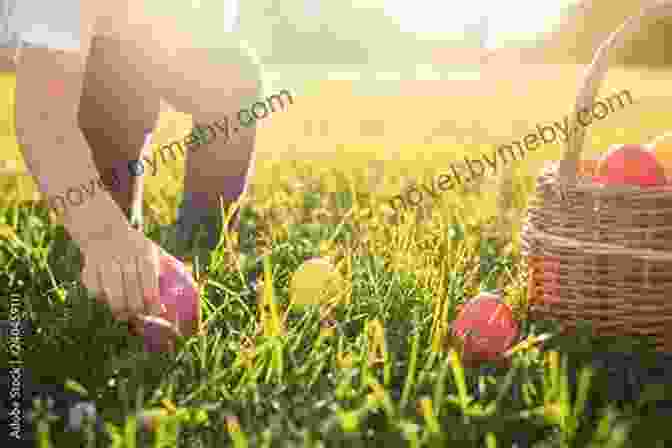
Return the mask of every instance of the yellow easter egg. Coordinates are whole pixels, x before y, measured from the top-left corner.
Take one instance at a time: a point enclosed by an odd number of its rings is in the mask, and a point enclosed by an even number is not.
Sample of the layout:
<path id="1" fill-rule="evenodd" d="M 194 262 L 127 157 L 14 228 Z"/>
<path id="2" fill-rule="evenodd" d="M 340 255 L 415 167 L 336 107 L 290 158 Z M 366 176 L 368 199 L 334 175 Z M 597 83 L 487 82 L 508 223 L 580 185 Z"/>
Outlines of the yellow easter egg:
<path id="1" fill-rule="evenodd" d="M 304 262 L 295 272 L 292 277 L 290 285 L 290 297 L 293 304 L 300 306 L 318 304 L 322 301 L 332 298 L 343 288 L 343 279 L 341 275 L 329 261 L 323 258 L 312 258 Z"/>
<path id="2" fill-rule="evenodd" d="M 672 131 L 668 131 L 662 135 L 657 137 L 648 144 L 647 146 L 653 153 L 657 160 L 663 167 L 668 178 L 672 175 Z"/>

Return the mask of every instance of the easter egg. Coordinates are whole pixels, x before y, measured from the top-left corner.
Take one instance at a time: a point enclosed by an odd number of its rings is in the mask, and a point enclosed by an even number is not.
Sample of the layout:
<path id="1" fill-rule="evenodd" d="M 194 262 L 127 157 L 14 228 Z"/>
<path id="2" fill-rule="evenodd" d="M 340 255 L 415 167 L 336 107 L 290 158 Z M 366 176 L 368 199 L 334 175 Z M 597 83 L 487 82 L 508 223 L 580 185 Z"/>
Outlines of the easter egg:
<path id="1" fill-rule="evenodd" d="M 651 141 L 647 146 L 657 160 L 663 167 L 668 177 L 672 175 L 672 132 L 667 132 Z"/>
<path id="2" fill-rule="evenodd" d="M 161 256 L 160 266 L 159 287 L 160 299 L 165 311 L 159 316 L 149 316 L 142 319 L 143 328 L 141 332 L 143 336 L 146 350 L 154 352 L 159 351 L 171 351 L 174 346 L 175 335 L 192 336 L 198 331 L 200 312 L 200 303 L 197 285 L 182 263 L 170 255 L 165 254 Z"/>
<path id="3" fill-rule="evenodd" d="M 501 360 L 503 353 L 512 346 L 518 336 L 518 325 L 513 316 L 511 308 L 496 295 L 487 293 L 483 293 L 466 303 L 453 323 L 452 332 L 463 341 L 463 359 L 469 364 L 481 361 L 496 361 Z"/>
<path id="4" fill-rule="evenodd" d="M 315 304 L 319 304 L 321 300 L 336 295 L 339 291 L 343 284 L 343 279 L 341 275 L 329 261 L 323 258 L 311 258 L 303 263 L 295 272 L 292 277 L 290 285 L 290 297 L 293 304 L 301 306 Z"/>
<path id="5" fill-rule="evenodd" d="M 600 160 L 597 171 L 597 175 L 602 178 L 604 184 L 634 185 L 639 186 L 658 186 L 666 184 L 665 172 L 662 165 L 657 161 L 653 153 L 648 151 L 645 146 L 634 144 L 626 144 L 624 145 L 614 145 L 609 150 Z"/>
<path id="6" fill-rule="evenodd" d="M 608 181 L 605 176 L 592 176 L 592 182 L 593 184 L 597 184 L 604 185 L 608 183 Z"/>

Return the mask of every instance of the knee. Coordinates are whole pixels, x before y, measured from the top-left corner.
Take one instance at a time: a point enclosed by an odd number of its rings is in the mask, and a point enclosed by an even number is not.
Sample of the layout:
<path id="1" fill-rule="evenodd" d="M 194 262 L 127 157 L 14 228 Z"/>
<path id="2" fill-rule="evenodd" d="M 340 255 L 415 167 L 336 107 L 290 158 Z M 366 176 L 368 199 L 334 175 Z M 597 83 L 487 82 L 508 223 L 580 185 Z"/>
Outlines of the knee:
<path id="1" fill-rule="evenodd" d="M 224 48 L 211 49 L 210 61 L 218 66 L 223 70 L 229 73 L 235 74 L 232 80 L 233 90 L 232 95 L 239 109 L 246 109 L 263 97 L 264 93 L 263 70 L 262 64 L 253 48 L 249 46 L 246 42 L 241 40 L 230 47 Z"/>

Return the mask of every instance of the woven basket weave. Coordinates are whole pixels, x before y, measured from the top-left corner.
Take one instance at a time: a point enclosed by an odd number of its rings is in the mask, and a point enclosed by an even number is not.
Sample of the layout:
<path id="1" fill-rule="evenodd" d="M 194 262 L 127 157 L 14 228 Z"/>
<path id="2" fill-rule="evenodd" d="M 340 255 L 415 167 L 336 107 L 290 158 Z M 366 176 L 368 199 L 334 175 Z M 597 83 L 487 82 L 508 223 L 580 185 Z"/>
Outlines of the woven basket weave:
<path id="1" fill-rule="evenodd" d="M 536 183 L 536 196 L 531 202 L 522 232 L 523 251 L 530 271 L 528 292 L 531 318 L 557 319 L 565 329 L 574 328 L 579 321 L 590 321 L 597 335 L 612 336 L 631 336 L 646 335 L 654 338 L 657 350 L 672 353 L 672 186 L 658 187 L 644 187 L 592 184 L 591 179 L 579 171 L 579 161 L 585 137 L 585 129 L 575 121 L 568 129 L 574 129 L 567 142 L 563 159 L 545 168 Z M 611 50 L 621 46 L 629 36 L 640 30 L 643 20 L 672 16 L 672 0 L 654 2 L 625 22 L 600 46 L 588 68 L 576 102 L 575 113 L 592 105 L 607 68 L 607 56 Z"/>

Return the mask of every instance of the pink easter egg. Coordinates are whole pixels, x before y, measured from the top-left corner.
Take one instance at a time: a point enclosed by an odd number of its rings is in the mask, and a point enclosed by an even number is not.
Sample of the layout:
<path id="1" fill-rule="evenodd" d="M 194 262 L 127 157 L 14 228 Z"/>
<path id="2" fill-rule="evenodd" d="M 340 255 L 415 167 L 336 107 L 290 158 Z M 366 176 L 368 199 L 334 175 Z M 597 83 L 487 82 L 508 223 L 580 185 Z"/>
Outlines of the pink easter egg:
<path id="1" fill-rule="evenodd" d="M 648 151 L 645 146 L 636 144 L 625 144 L 623 145 L 613 145 L 610 149 L 601 159 L 598 165 L 598 176 L 600 176 L 605 184 L 613 184 L 643 186 L 660 186 L 666 184 L 666 178 L 664 168 L 656 158 L 654 153 Z"/>
<path id="2" fill-rule="evenodd" d="M 518 336 L 518 325 L 513 316 L 511 308 L 496 295 L 483 293 L 466 303 L 453 323 L 452 328 L 453 333 L 463 340 L 463 357 L 469 364 L 481 361 L 500 361 L 504 352 L 512 346 Z"/>
<path id="3" fill-rule="evenodd" d="M 200 313 L 200 306 L 198 288 L 190 273 L 186 271 L 183 264 L 172 256 L 165 255 L 161 258 L 159 282 L 160 299 L 166 310 L 160 315 L 143 321 L 144 327 L 143 333 L 145 344 L 145 348 L 149 351 L 171 351 L 175 334 L 180 334 L 187 337 L 196 334 L 198 330 Z"/>

